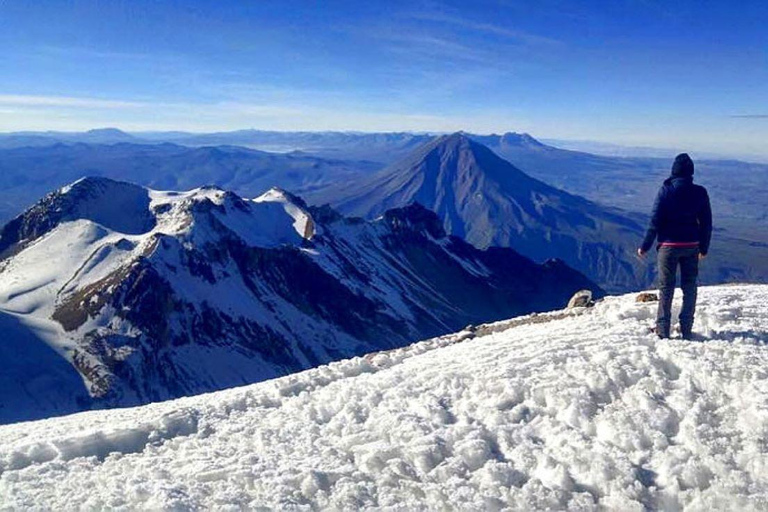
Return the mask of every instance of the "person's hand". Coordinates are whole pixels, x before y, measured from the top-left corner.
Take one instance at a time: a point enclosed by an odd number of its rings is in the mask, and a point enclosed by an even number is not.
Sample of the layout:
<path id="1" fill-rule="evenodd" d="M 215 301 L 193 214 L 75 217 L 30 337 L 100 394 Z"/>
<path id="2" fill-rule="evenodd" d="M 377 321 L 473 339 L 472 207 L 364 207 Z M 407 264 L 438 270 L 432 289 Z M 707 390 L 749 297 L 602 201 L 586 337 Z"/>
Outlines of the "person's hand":
<path id="1" fill-rule="evenodd" d="M 644 259 L 646 254 L 647 253 L 640 248 L 637 249 L 637 254 L 640 259 Z"/>
<path id="2" fill-rule="evenodd" d="M 699 253 L 699 257 L 698 255 L 699 260 L 702 260 L 706 258 L 707 256 L 707 254 Z"/>

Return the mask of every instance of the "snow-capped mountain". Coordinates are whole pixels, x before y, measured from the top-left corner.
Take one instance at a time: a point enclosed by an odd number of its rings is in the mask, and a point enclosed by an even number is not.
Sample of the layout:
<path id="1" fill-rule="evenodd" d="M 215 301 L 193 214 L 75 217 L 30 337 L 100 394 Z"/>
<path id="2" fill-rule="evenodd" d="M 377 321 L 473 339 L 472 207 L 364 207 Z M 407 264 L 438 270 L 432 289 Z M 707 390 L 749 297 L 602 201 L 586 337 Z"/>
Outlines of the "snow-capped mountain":
<path id="1" fill-rule="evenodd" d="M 407 158 L 377 173 L 343 184 L 333 184 L 304 196 L 308 201 L 316 204 L 329 203 L 346 214 L 374 218 L 390 208 L 400 207 L 415 201 L 438 213 L 448 232 L 461 237 L 478 247 L 501 246 L 510 247 L 539 262 L 554 255 L 611 290 L 637 289 L 650 283 L 648 269 L 636 263 L 634 251 L 644 231 L 638 223 L 616 211 L 555 188 L 531 177 L 462 132 L 436 138 L 415 151 Z M 520 136 L 523 144 L 538 144 L 533 138 Z"/>
<path id="2" fill-rule="evenodd" d="M 478 250 L 465 242 L 445 234 L 437 215 L 417 205 L 387 211 L 375 222 L 345 218 L 329 208 L 310 208 L 300 199 L 276 188 L 251 201 L 212 186 L 184 192 L 163 192 L 102 178 L 85 178 L 49 195 L 0 231 L 0 322 L 4 329 L 0 352 L 5 365 L 0 380 L 0 421 L 12 421 L 97 407 L 137 404 L 214 390 L 275 377 L 346 357 L 407 344 L 412 341 L 458 329 L 463 325 L 562 307 L 576 289 L 599 287 L 557 259 L 539 265 L 509 249 Z"/>
<path id="3" fill-rule="evenodd" d="M 255 385 L 130 409 L 96 411 L 36 422 L 0 427 L 0 508 L 53 510 L 90 509 L 170 510 L 222 509 L 331 510 L 387 509 L 408 510 L 694 510 L 761 511 L 767 504 L 768 354 L 768 286 L 702 287 L 695 325 L 701 341 L 659 340 L 648 331 L 654 320 L 655 303 L 637 303 L 634 296 L 609 297 L 592 307 L 519 318 L 414 344 L 405 348 L 347 360 Z"/>

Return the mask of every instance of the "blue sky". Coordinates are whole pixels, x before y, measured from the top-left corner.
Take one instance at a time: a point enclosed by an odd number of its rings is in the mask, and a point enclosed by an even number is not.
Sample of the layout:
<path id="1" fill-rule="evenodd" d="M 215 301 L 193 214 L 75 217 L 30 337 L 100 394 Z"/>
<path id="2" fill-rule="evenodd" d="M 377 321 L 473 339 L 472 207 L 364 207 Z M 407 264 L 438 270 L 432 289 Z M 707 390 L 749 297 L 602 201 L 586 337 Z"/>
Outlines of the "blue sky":
<path id="1" fill-rule="evenodd" d="M 451 2 L 401 1 L 117 1 L 105 2 L 0 0 L 0 131 L 53 129 L 73 131 L 112 125 L 128 130 L 227 130 L 245 128 L 306 130 L 526 131 L 540 137 L 587 139 L 637 145 L 668 146 L 743 154 L 768 153 L 768 2 L 618 0 L 595 2 L 488 0 Z"/>

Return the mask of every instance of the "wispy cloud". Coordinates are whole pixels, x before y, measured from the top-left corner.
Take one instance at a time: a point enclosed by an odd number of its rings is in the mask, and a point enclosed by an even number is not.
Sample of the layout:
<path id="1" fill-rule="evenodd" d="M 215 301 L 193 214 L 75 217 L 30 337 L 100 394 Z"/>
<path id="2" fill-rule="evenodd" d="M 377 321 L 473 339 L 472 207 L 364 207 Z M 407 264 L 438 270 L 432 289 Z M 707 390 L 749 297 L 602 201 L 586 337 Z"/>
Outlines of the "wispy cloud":
<path id="1" fill-rule="evenodd" d="M 142 102 L 93 98 L 58 96 L 16 95 L 0 94 L 0 105 L 9 106 L 38 107 L 63 107 L 86 108 L 109 109 L 119 109 L 143 107 L 148 106 L 148 103 Z"/>
<path id="2" fill-rule="evenodd" d="M 136 131 L 149 130 L 172 130 L 209 131 L 230 130 L 250 127 L 284 130 L 304 129 L 309 130 L 412 131 L 454 131 L 462 129 L 491 131 L 509 120 L 491 119 L 484 115 L 435 115 L 427 110 L 415 109 L 387 109 L 349 105 L 333 108 L 316 103 L 225 101 L 190 103 L 123 101 L 73 97 L 22 96 L 0 94 L 0 131 L 7 132 L 26 130 L 84 130 L 106 126 L 117 126 L 123 129 Z"/>
<path id="3" fill-rule="evenodd" d="M 359 38 L 372 41 L 375 47 L 394 56 L 395 62 L 378 63 L 383 66 L 410 67 L 411 77 L 418 77 L 427 70 L 436 70 L 443 73 L 442 80 L 452 80 L 452 75 L 469 75 L 492 70 L 495 77 L 503 76 L 519 68 L 521 64 L 530 63 L 532 54 L 540 55 L 562 46 L 560 40 L 531 33 L 508 24 L 498 23 L 492 20 L 460 16 L 442 6 L 429 3 L 422 7 L 385 17 L 363 27 L 359 25 L 347 26 L 340 29 Z"/>
<path id="4" fill-rule="evenodd" d="M 209 115 L 216 112 L 220 112 L 224 114 L 237 114 L 241 116 L 264 117 L 290 117 L 302 114 L 305 109 L 272 101 L 257 102 L 241 101 L 193 102 L 135 101 L 78 97 L 16 95 L 0 94 L 0 109 L 4 109 L 10 112 L 18 113 L 28 111 L 68 112 L 89 111 L 99 111 L 108 112 L 117 110 L 126 111 L 136 110 L 140 112 L 149 110 L 174 114 L 195 111 Z"/>
<path id="5" fill-rule="evenodd" d="M 222 102 L 207 106 L 207 108 L 217 110 L 226 113 L 263 118 L 264 117 L 294 117 L 303 115 L 307 110 L 294 106 L 270 104 L 260 104 L 237 102 Z"/>
<path id="6" fill-rule="evenodd" d="M 463 62 L 473 62 L 479 64 L 494 64 L 499 62 L 492 53 L 464 44 L 448 37 L 431 34 L 389 30 L 369 31 L 367 35 L 376 39 L 381 42 L 388 43 L 388 50 L 412 57 L 425 57 L 439 60 L 444 64 L 450 64 L 456 61 Z"/>
<path id="7" fill-rule="evenodd" d="M 112 51 L 101 49 L 79 46 L 38 45 L 35 49 L 35 51 L 44 53 L 52 56 L 74 58 L 83 57 L 108 60 L 134 60 L 138 61 L 149 60 L 158 60 L 158 55 L 154 54 L 134 52 Z"/>
<path id="8" fill-rule="evenodd" d="M 728 116 L 732 118 L 743 119 L 768 119 L 768 114 L 735 114 L 735 115 Z"/>
<path id="9" fill-rule="evenodd" d="M 437 23 L 452 26 L 465 30 L 495 35 L 524 44 L 535 46 L 540 46 L 544 45 L 549 46 L 562 44 L 559 40 L 553 38 L 538 35 L 506 26 L 484 22 L 479 22 L 460 17 L 438 12 L 419 12 L 415 13 L 411 13 L 409 17 L 414 20 Z"/>

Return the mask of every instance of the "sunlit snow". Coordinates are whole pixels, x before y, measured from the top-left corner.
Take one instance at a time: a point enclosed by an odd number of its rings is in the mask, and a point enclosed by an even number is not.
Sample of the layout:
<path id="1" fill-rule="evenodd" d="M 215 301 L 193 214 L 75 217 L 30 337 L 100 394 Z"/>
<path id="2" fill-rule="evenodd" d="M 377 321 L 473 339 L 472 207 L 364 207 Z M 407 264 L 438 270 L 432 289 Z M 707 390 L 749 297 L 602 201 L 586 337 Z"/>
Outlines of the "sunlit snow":
<path id="1" fill-rule="evenodd" d="M 702 288 L 695 330 L 702 336 L 698 341 L 657 340 L 650 332 L 656 305 L 635 303 L 634 296 L 609 297 L 592 308 L 561 315 L 540 315 L 497 326 L 501 331 L 473 338 L 469 331 L 430 340 L 402 349 L 339 362 L 283 378 L 241 388 L 130 409 L 90 412 L 62 418 L 0 427 L 0 508 L 218 509 L 233 510 L 266 507 L 288 510 L 380 508 L 397 509 L 478 509 L 673 510 L 766 510 L 768 497 L 768 286 L 747 285 Z"/>

